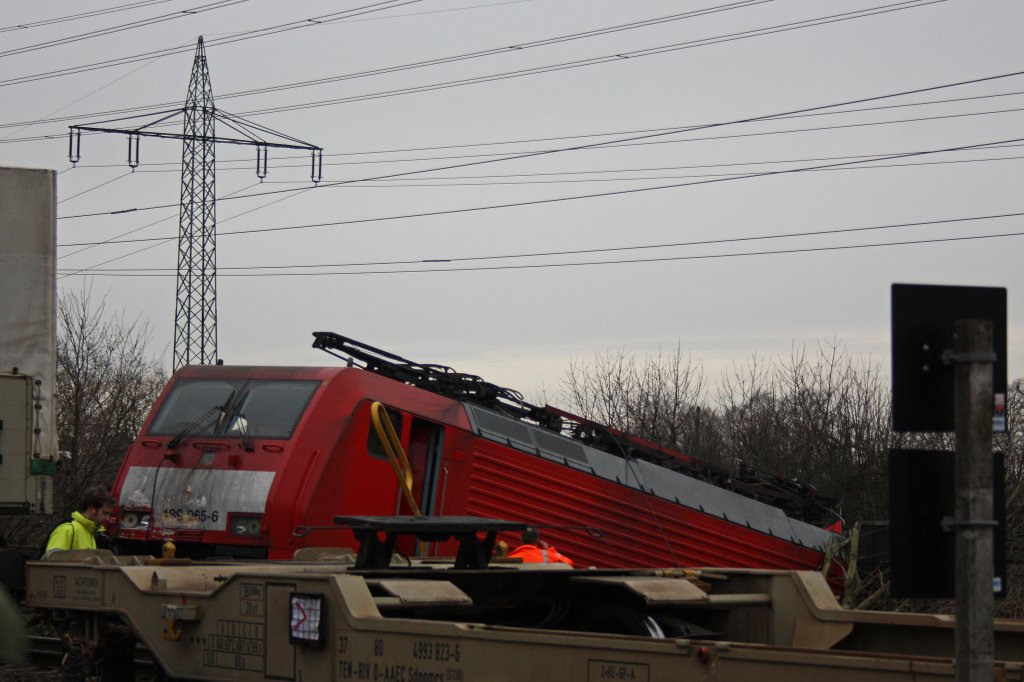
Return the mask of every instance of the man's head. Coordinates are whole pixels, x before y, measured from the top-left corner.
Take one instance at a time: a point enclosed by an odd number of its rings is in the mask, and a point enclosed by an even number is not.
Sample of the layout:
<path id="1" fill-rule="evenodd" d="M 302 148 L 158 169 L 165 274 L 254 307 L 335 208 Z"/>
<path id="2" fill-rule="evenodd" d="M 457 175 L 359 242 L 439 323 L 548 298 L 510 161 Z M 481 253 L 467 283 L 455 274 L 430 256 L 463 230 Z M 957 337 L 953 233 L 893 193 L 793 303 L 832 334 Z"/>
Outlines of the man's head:
<path id="1" fill-rule="evenodd" d="M 536 545 L 539 539 L 539 530 L 535 527 L 527 527 L 522 532 L 521 540 L 523 544 Z"/>
<path id="2" fill-rule="evenodd" d="M 88 519 L 98 526 L 104 525 L 108 520 L 112 512 L 116 501 L 110 493 L 102 486 L 96 486 L 86 491 L 83 496 L 79 504 L 79 511 Z"/>

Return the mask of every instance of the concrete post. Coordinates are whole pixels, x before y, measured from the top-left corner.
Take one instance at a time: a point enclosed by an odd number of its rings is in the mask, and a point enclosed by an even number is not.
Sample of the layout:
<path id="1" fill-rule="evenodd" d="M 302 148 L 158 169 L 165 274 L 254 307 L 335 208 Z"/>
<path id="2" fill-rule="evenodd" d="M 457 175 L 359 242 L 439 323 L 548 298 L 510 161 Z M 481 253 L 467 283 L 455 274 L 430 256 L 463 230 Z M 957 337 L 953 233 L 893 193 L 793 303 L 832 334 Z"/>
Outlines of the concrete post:
<path id="1" fill-rule="evenodd" d="M 994 596 L 993 591 L 993 545 L 994 541 L 992 467 L 993 362 L 993 325 L 988 320 L 957 320 L 955 330 L 956 492 L 956 682 L 990 682 L 993 678 L 994 642 L 993 629 Z"/>

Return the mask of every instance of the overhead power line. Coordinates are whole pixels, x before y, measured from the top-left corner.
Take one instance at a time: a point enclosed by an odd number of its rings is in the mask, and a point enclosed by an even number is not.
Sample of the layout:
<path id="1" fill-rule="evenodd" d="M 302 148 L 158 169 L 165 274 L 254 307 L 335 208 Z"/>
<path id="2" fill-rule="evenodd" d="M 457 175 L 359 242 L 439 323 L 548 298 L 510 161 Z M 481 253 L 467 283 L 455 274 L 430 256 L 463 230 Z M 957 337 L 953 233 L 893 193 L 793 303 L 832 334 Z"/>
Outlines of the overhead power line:
<path id="1" fill-rule="evenodd" d="M 514 44 L 403 64 L 297 82 L 233 92 L 225 94 L 222 99 L 237 98 L 333 83 L 349 80 L 459 62 L 478 58 L 522 51 L 642 28 L 769 3 L 776 0 L 742 0 L 719 5 L 642 20 L 535 40 L 518 42 Z"/>
<path id="2" fill-rule="evenodd" d="M 609 147 L 640 146 L 644 144 L 667 144 L 734 139 L 745 137 L 812 132 L 953 119 L 1021 112 L 1023 107 L 1011 108 L 863 122 L 711 136 L 642 143 L 630 143 L 608 144 Z M 661 127 L 636 130 L 567 135 L 476 143 L 469 143 L 325 154 L 323 158 L 350 157 L 361 157 L 409 152 L 524 144 L 534 142 L 558 141 L 657 132 L 670 132 L 690 128 L 699 129 L 702 124 L 690 124 L 686 126 Z M 789 115 L 765 116 L 764 121 L 779 121 L 820 116 L 832 116 L 957 102 L 998 97 L 1022 95 L 1024 91 L 909 103 L 904 104 Z M 506 152 L 485 152 L 485 153 L 374 159 L 327 163 L 323 165 L 342 166 L 400 163 L 500 156 Z M 68 135 L 63 134 L 4 139 L 0 138 L 0 144 L 49 139 L 64 139 Z M 157 167 L 174 166 L 170 162 L 149 163 L 141 172 L 165 172 Z M 226 164 L 251 163 L 249 159 L 227 159 L 218 167 L 224 170 L 237 170 Z M 120 167 L 124 164 L 79 164 L 78 168 L 101 168 Z M 287 155 L 275 158 L 282 160 L 299 158 Z M 178 170 L 171 167 L 168 172 Z M 276 167 L 296 167 L 286 165 Z"/>
<path id="3" fill-rule="evenodd" d="M 360 184 L 356 189 L 382 189 L 440 187 L 473 187 L 516 186 L 550 184 L 614 183 L 693 178 L 729 178 L 744 174 L 739 171 L 724 173 L 703 173 L 627 176 L 603 177 L 561 177 L 542 179 L 493 179 L 518 177 L 527 178 L 550 176 L 578 175 L 595 173 L 608 174 L 616 171 L 584 171 L 575 173 L 548 173 L 526 174 L 518 176 L 462 176 L 419 179 L 408 181 L 388 181 L 381 184 Z M 842 172 L 891 169 L 926 166 L 970 164 L 1024 160 L 1024 156 L 980 158 L 942 161 L 925 161 L 906 163 L 890 163 L 840 168 L 834 168 L 804 171 L 809 173 L 820 172 Z M 295 184 L 287 181 L 268 181 L 268 184 Z"/>
<path id="4" fill-rule="evenodd" d="M 616 53 L 599 57 L 471 78 L 320 101 L 245 111 L 240 115 L 254 115 L 306 109 L 456 87 L 592 65 L 710 45 L 843 21 L 946 2 L 948 0 L 903 0 L 897 3 L 805 20 L 658 47 Z M 504 46 L 493 50 L 465 54 L 332 77 L 308 84 L 316 84 L 395 72 L 432 65 L 525 48 L 517 46 Z M 137 112 L 139 107 L 78 115 L 78 119 Z M 561 41 L 570 39 L 571 34 L 534 42 Z M 250 95 L 250 91 L 239 91 L 219 99 Z M 146 109 L 163 108 L 174 104 L 163 103 L 154 105 L 146 105 Z M 744 3 L 729 3 L 743 7 L 759 0 L 748 0 Z M 598 30 L 608 32 L 626 25 Z M 0 87 L 14 82 L 0 80 Z M 276 88 L 296 87 L 287 84 Z M 158 53 L 146 53 L 150 58 Z M 717 11 L 724 11 L 719 8 L 708 8 Z M 210 40 L 211 45 L 220 44 Z M 733 10 L 731 6 L 720 6 Z M 56 120 L 70 120 L 63 117 Z"/>
<path id="5" fill-rule="evenodd" d="M 1005 233 L 872 243 L 740 252 L 696 255 L 670 256 L 599 261 L 501 265 L 368 271 L 262 273 L 222 273 L 222 277 L 310 277 L 411 274 L 537 269 L 682 261 L 705 260 L 757 256 L 802 254 L 874 248 L 959 242 L 1024 236 L 1024 232 Z M 173 273 L 104 273 L 94 274 L 85 271 L 85 276 L 128 277 L 171 277 Z"/>
<path id="6" fill-rule="evenodd" d="M 685 143 L 732 139 L 858 128 L 865 128 L 888 125 L 955 119 L 1022 112 L 1024 107 L 1011 108 L 873 121 L 710 136 L 648 142 L 636 142 L 606 143 L 605 148 Z M 368 165 L 502 156 L 509 152 L 488 152 L 486 153 L 371 160 L 327 163 L 322 165 L 333 166 Z M 911 106 L 925 106 L 938 102 L 923 102 L 889 107 L 877 107 L 795 115 L 781 115 L 764 117 L 762 121 L 777 121 L 818 116 L 829 116 Z M 494 146 L 526 143 L 531 140 L 463 144 L 412 149 L 437 149 Z M 707 124 L 692 124 L 684 127 L 648 129 L 633 132 L 661 131 L 669 134 L 687 132 L 686 128 L 696 130 Z M 323 157 L 363 156 L 394 153 L 402 150 L 381 150 L 377 151 L 340 153 L 325 155 Z M 539 138 L 535 141 L 591 138 L 623 133 L 593 133 L 549 138 Z M 37 140 L 66 138 L 66 134 L 36 137 L 0 139 L 0 144 Z M 82 164 L 81 168 L 98 168 L 119 167 L 124 164 Z M 241 159 L 227 159 L 226 164 L 251 162 Z M 153 163 L 146 166 L 168 166 L 170 163 Z M 140 172 L 165 172 L 161 169 L 147 169 Z M 238 170 L 234 167 L 227 166 L 222 170 Z M 277 158 L 288 159 L 297 157 L 285 156 Z M 297 167 L 292 164 L 278 167 Z M 532 150 L 530 154 L 545 150 Z M 83 136 L 93 134 L 86 131 Z"/>
<path id="7" fill-rule="evenodd" d="M 162 245 L 167 242 L 158 242 L 141 248 L 126 254 L 109 259 L 93 266 L 76 270 L 72 272 L 66 272 L 58 278 L 60 279 L 77 274 L 89 269 L 99 267 L 121 259 L 135 255 Z M 134 229 L 125 234 L 134 233 L 168 220 L 175 218 L 177 214 L 172 214 Z M 61 260 L 66 257 L 70 257 L 91 249 L 92 245 L 86 247 L 72 253 L 58 256 L 57 260 Z M 219 220 L 219 224 L 223 224 L 251 212 L 252 211 L 247 211 Z M 285 197 L 268 203 L 268 205 L 292 198 L 293 197 Z M 254 185 L 250 185 L 234 191 L 233 194 L 247 189 Z"/>
<path id="8" fill-rule="evenodd" d="M 983 148 L 993 144 L 1024 142 L 1024 137 L 1015 139 L 876 157 L 863 160 L 846 161 L 791 169 L 766 171 L 734 176 L 627 189 L 507 203 L 396 215 L 292 225 L 219 232 L 218 236 L 247 235 L 359 224 L 470 213 L 482 211 L 560 203 L 570 201 L 634 194 L 644 192 L 714 184 L 733 181 L 784 175 L 828 168 L 839 168 L 872 161 L 880 161 L 899 158 L 906 158 L 971 149 Z M 100 243 L 111 244 L 137 243 L 163 241 L 175 237 L 155 237 L 124 240 L 112 240 L 105 242 L 92 242 L 61 244 L 60 247 L 86 246 Z"/>
<path id="9" fill-rule="evenodd" d="M 907 0 L 894 4 L 773 26 L 657 47 L 627 51 L 591 58 L 476 77 L 467 78 L 359 95 L 242 111 L 242 115 L 261 115 L 302 110 L 383 98 L 479 84 L 614 62 L 632 58 L 637 58 L 751 38 L 845 21 L 937 4 L 949 0 Z"/>
<path id="10" fill-rule="evenodd" d="M 736 237 L 611 247 L 545 251 L 465 257 L 440 257 L 399 260 L 337 263 L 300 264 L 253 266 L 219 266 L 219 271 L 244 270 L 265 271 L 324 268 L 370 267 L 446 263 L 454 263 L 579 255 L 715 245 L 760 241 L 871 232 L 906 228 L 945 225 L 988 220 L 999 220 L 1024 216 L 1024 211 L 1007 213 L 866 226 Z M 88 272 L 97 273 L 174 272 L 174 268 L 114 268 L 108 269 L 92 268 Z"/>
<path id="11" fill-rule="evenodd" d="M 415 3 L 423 0 L 387 0 L 343 11 L 329 14 L 237 33 L 210 40 L 209 46 L 223 45 L 291 30 L 311 27 L 334 22 L 347 18 Z M 129 56 L 28 75 L 0 80 L 0 87 L 48 79 L 68 75 L 108 68 L 154 58 L 191 52 L 194 47 L 191 43 L 184 44 Z M 155 108 L 147 105 L 141 109 Z M 138 107 L 129 111 L 139 111 Z"/>
<path id="12" fill-rule="evenodd" d="M 136 2 L 122 4 L 114 7 L 94 10 L 42 20 L 21 23 L 0 28 L 0 33 L 24 30 L 71 21 L 125 11 L 158 4 L 162 4 L 179 0 L 143 0 Z"/>
<path id="13" fill-rule="evenodd" d="M 1021 112 L 1024 107 L 1018 108 L 867 122 L 745 133 L 688 138 L 650 142 L 608 143 L 603 149 L 660 144 L 680 144 L 684 143 L 803 133 L 953 119 Z M 323 166 L 374 165 L 389 163 L 404 163 L 475 158 L 491 158 L 505 155 L 509 152 L 491 152 L 479 154 L 376 160 L 352 162 L 324 162 Z M 672 170 L 708 167 L 756 165 L 787 162 L 780 160 L 757 162 L 744 162 L 729 164 L 709 164 L 661 168 L 653 170 Z M 251 170 L 251 161 L 246 161 L 246 166 L 226 166 L 218 163 L 218 172 Z M 856 156 L 830 157 L 792 160 L 788 162 L 802 162 L 810 160 L 831 160 L 855 158 L 865 158 L 876 155 L 860 155 Z M 140 173 L 164 173 L 177 172 L 176 168 L 151 168 L 135 169 Z M 78 165 L 82 168 L 120 168 L 123 164 Z M 275 168 L 308 168 L 308 162 L 304 164 L 275 164 Z M 107 213 L 59 216 L 61 220 L 80 217 L 102 215 Z M 347 184 L 353 181 L 337 181 L 326 186 L 336 187 L 341 183 Z M 324 158 L 341 156 L 345 154 L 325 154 Z M 236 198 L 248 198 L 265 194 L 258 193 Z M 593 172 L 630 172 L 619 170 L 591 171 Z M 581 137 L 595 137 L 591 136 L 570 136 L 561 139 L 573 139 Z M 241 163 L 242 161 L 231 160 L 225 163 Z M 568 173 L 547 173 L 549 175 L 572 174 Z M 828 115 L 835 112 L 823 112 L 818 115 Z M 779 117 L 771 120 L 782 120 L 789 117 Z M 148 164 L 163 166 L 168 164 Z M 472 177 L 490 177 L 486 176 L 467 176 Z M 1014 145 L 1005 145 L 994 149 Z M 275 184 L 272 180 L 266 184 Z M 359 180 L 364 183 L 370 180 Z M 530 153 L 544 150 L 534 150 Z"/>
<path id="14" fill-rule="evenodd" d="M 463 148 L 521 144 L 620 135 L 630 135 L 679 129 L 679 126 L 664 126 L 659 128 L 591 133 L 511 140 L 504 140 L 482 143 L 469 143 L 366 151 L 360 152 L 344 152 L 333 154 L 325 154 L 325 158 L 340 156 L 359 156 L 441 150 Z M 940 104 L 944 104 L 1011 96 L 1024 95 L 1024 91 L 1017 90 L 1010 92 L 944 99 L 841 110 L 829 112 L 819 112 L 807 114 L 780 115 L 770 120 L 782 120 L 817 116 L 836 115 Z M 399 159 L 399 161 L 407 161 L 436 160 L 436 156 Z M 364 163 L 379 163 L 392 161 L 372 160 Z M 1007 74 L 1007 77 L 1022 75 L 1024 71 L 1013 74 Z M 796 133 L 810 129 L 796 129 Z M 236 161 L 228 159 L 226 164 Z M 794 131 L 778 131 L 782 133 Z"/>
<path id="15" fill-rule="evenodd" d="M 476 175 L 468 176 L 445 176 L 438 178 L 428 178 L 408 184 L 396 184 L 370 185 L 368 180 L 360 181 L 358 185 L 335 185 L 331 188 L 394 188 L 405 187 L 481 185 L 488 184 L 536 184 L 527 181 L 512 183 L 432 183 L 431 180 L 448 180 L 585 175 L 590 174 L 628 173 L 736 166 L 753 166 L 849 159 L 860 159 L 867 162 L 878 157 L 873 155 L 858 156 L 814 157 L 803 159 L 777 160 L 655 168 L 645 169 L 612 169 L 589 171 L 568 171 L 545 173 Z M 888 164 L 851 168 L 849 170 L 898 168 L 914 166 L 951 165 L 1019 160 L 1024 157 L 1010 156 L 898 164 Z M 123 215 L 161 209 L 176 208 L 175 204 L 158 205 L 58 216 L 59 220 L 71 220 L 105 216 Z M 304 184 L 300 187 L 221 197 L 217 201 L 231 199 L 252 199 L 284 194 L 296 194 L 320 188 Z M 594 182 L 635 180 L 639 178 L 620 177 L 620 178 L 588 180 L 554 180 L 549 182 Z M 738 172 L 716 174 L 706 173 L 668 177 L 703 177 L 744 175 Z M 286 181 L 266 181 L 255 185 L 292 184 Z M 1021 146 L 1016 144 L 978 148 L 983 149 L 998 149 Z M 885 152 L 881 156 L 905 154 L 910 152 Z M 114 179 L 118 181 L 130 173 Z M 108 181 L 99 186 L 104 186 L 113 181 Z M 107 242 L 94 242 L 90 244 L 102 244 Z M 388 181 L 401 178 L 389 178 Z"/>
<path id="16" fill-rule="evenodd" d="M 157 4 L 164 4 L 168 2 L 176 2 L 181 0 L 142 0 L 138 2 L 124 4 L 110 8 L 95 10 L 43 20 L 22 23 L 6 27 L 0 27 L 0 33 L 29 29 L 86 18 L 130 10 Z M 507 0 L 503 2 L 496 2 L 466 7 L 460 7 L 427 11 L 402 15 L 393 15 L 389 18 L 404 16 L 438 14 L 510 4 L 516 4 L 534 1 L 532 0 Z"/>
<path id="17" fill-rule="evenodd" d="M 214 2 L 200 5 L 184 10 L 114 26 L 16 48 L 0 50 L 0 58 L 16 55 L 104 36 L 124 31 L 192 16 L 242 3 L 249 0 L 218 0 Z"/>
<path id="18" fill-rule="evenodd" d="M 357 157 L 428 151 L 498 146 L 604 137 L 615 135 L 629 135 L 678 129 L 678 126 L 611 131 L 485 142 L 452 144 L 324 154 L 323 158 Z M 1013 96 L 1024 95 L 1024 91 L 1002 92 L 982 95 L 848 109 L 776 117 L 771 120 L 784 120 L 824 116 L 830 116 L 963 102 Z M 469 157 L 466 155 L 441 157 L 419 157 L 392 159 L 383 159 L 330 163 L 323 165 L 359 165 L 406 162 Z M 146 168 L 138 172 L 177 172 L 177 162 L 147 163 Z M 237 170 L 228 164 L 244 163 L 247 170 L 251 165 L 251 159 L 225 159 L 218 162 L 218 170 Z M 1019 109 L 1006 109 L 950 115 L 954 117 L 1011 112 Z M 122 167 L 123 164 L 80 164 L 77 168 L 99 168 Z M 822 128 L 801 128 L 771 132 L 781 134 L 819 130 Z M 929 119 L 923 118 L 876 122 L 879 124 L 898 123 Z M 275 157 L 279 161 L 306 157 L 286 156 Z M 300 167 L 277 163 L 275 167 Z M 1 128 L 17 124 L 0 124 Z M 492 152 L 485 155 L 496 155 L 500 152 Z M 169 168 L 153 170 L 165 166 Z"/>
<path id="19" fill-rule="evenodd" d="M 233 92 L 217 98 L 221 100 L 267 93 L 288 89 L 318 85 L 371 76 L 380 75 L 511 52 L 520 52 L 524 50 L 642 27 L 730 10 L 775 1 L 771 0 L 742 0 L 698 10 L 617 25 L 538 40 L 522 42 L 515 45 L 482 50 L 398 65 L 300 82 Z M 172 102 L 78 115 L 40 120 L 33 123 L 51 123 L 84 118 L 92 118 L 132 113 L 142 110 L 158 109 L 173 106 Z M 0 127 L 19 125 L 25 124 L 0 124 Z"/>
<path id="20" fill-rule="evenodd" d="M 730 163 L 624 169 L 611 169 L 587 171 L 567 171 L 543 173 L 474 175 L 470 176 L 447 176 L 430 180 L 507 178 L 594 175 L 600 174 L 646 172 L 771 165 L 857 159 L 867 161 L 879 155 L 855 155 L 851 156 L 817 157 L 798 159 L 766 160 Z M 885 164 L 874 166 L 852 167 L 844 170 L 899 168 L 911 166 L 946 165 L 1021 160 L 1024 156 L 1011 156 L 909 163 L 905 164 Z M 175 207 L 168 205 L 60 216 L 64 220 L 123 214 L 141 211 Z M 254 194 L 218 197 L 219 201 L 232 198 L 258 198 L 267 194 L 288 193 L 296 194 L 318 188 L 312 185 L 298 188 Z M 409 187 L 432 186 L 423 184 L 401 185 L 364 185 L 359 187 Z M 983 149 L 1001 149 L 1024 146 L 1020 144 L 992 145 Z M 246 190 L 261 184 L 275 184 L 273 180 L 249 185 Z M 677 177 L 709 177 L 715 174 L 701 174 L 690 176 L 672 176 Z M 883 156 L 910 153 L 906 152 L 884 152 Z M 629 181 L 637 178 L 614 178 L 610 181 Z M 586 182 L 591 180 L 566 180 L 554 182 Z M 718 175 L 727 176 L 739 175 L 742 173 L 724 173 Z M 108 242 L 96 242 L 92 245 L 101 245 Z M 133 233 L 136 229 L 124 234 Z"/>
<path id="21" fill-rule="evenodd" d="M 565 152 L 596 148 L 664 136 L 727 126 L 771 120 L 776 118 L 821 111 L 910 95 L 947 89 L 1024 75 L 1024 70 L 990 76 L 868 97 L 788 111 L 715 123 L 685 126 L 671 129 L 664 129 L 651 133 L 586 144 L 529 152 L 470 162 L 343 181 L 321 183 L 321 187 L 330 187 L 427 173 Z M 95 215 L 115 214 L 170 207 L 168 204 L 148 207 L 121 209 L 107 213 L 77 215 L 72 217 L 91 217 Z M 292 188 L 232 197 L 236 199 L 297 191 L 305 188 Z M 955 148 L 955 150 L 976 149 L 1008 143 L 1004 141 Z M 904 154 L 868 158 L 864 160 L 872 161 L 905 156 Z M 915 152 L 909 155 L 932 152 Z M 631 191 L 644 191 L 639 189 Z"/>
<path id="22" fill-rule="evenodd" d="M 531 205 L 638 192 L 743 179 L 825 168 L 850 166 L 861 162 L 905 157 L 967 149 L 978 149 L 1003 144 L 1015 143 L 1022 140 L 1011 140 L 971 145 L 943 150 L 934 150 L 864 159 L 801 169 L 790 169 L 692 182 L 591 194 L 481 207 L 476 207 L 390 217 L 365 219 L 304 226 L 289 226 L 222 233 L 234 234 L 276 231 L 333 225 L 338 225 L 439 215 Z M 963 81 L 907 91 L 814 107 L 782 113 L 776 115 L 787 115 L 882 100 L 887 98 L 930 91 L 1002 78 L 1017 74 L 1004 74 Z M 127 240 L 113 239 L 103 242 L 84 243 L 77 246 L 88 246 L 106 244 L 138 242 L 161 242 L 162 238 Z M 749 119 L 712 125 L 725 125 L 732 123 L 752 121 L 767 117 L 754 117 Z"/>
<path id="23" fill-rule="evenodd" d="M 133 172 L 130 169 L 129 171 L 109 179 L 99 184 L 77 193 L 68 197 L 64 197 L 57 202 L 58 205 L 65 202 L 73 199 L 108 185 L 129 175 Z"/>

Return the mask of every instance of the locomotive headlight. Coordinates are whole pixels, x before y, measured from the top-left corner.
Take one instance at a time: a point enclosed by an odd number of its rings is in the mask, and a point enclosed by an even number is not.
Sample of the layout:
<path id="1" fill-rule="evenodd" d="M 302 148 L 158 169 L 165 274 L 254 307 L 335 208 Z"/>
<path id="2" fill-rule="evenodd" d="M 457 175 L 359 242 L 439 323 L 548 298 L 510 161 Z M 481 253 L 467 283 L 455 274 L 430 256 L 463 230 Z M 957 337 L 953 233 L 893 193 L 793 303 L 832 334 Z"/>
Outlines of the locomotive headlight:
<path id="1" fill-rule="evenodd" d="M 256 536 L 260 534 L 261 521 L 261 517 L 257 516 L 233 516 L 230 526 L 232 534 L 240 536 Z"/>
<path id="2" fill-rule="evenodd" d="M 148 528 L 150 523 L 150 514 L 136 511 L 126 511 L 122 514 L 121 525 L 122 529 Z"/>

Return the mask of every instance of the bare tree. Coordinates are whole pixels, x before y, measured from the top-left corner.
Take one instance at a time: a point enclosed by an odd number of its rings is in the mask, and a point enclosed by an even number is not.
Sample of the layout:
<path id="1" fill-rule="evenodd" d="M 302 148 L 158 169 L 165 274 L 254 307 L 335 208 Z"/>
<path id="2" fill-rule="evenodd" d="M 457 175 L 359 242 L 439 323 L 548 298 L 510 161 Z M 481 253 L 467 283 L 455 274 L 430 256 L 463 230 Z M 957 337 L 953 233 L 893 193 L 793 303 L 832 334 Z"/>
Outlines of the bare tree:
<path id="1" fill-rule="evenodd" d="M 821 344 L 813 357 L 803 349 L 793 351 L 788 359 L 765 362 L 755 358 L 745 367 L 734 368 L 732 375 L 724 377 L 719 394 L 723 455 L 732 462 L 742 462 L 789 477 L 802 479 L 833 496 L 843 499 L 846 512 L 854 519 L 883 518 L 887 507 L 887 452 L 893 444 L 888 386 L 877 367 L 850 358 L 842 346 L 834 342 Z"/>
<path id="2" fill-rule="evenodd" d="M 809 483 L 825 494 L 844 500 L 842 509 L 849 528 L 858 525 L 861 540 L 873 534 L 874 551 L 885 552 L 884 546 L 877 546 L 878 524 L 859 528 L 858 521 L 885 521 L 888 517 L 888 453 L 891 448 L 954 450 L 953 433 L 893 433 L 889 382 L 877 366 L 851 358 L 842 345 L 834 341 L 820 343 L 815 353 L 795 349 L 788 358 L 753 358 L 723 377 L 714 408 L 704 404 L 705 381 L 699 367 L 679 352 L 638 359 L 623 352 L 599 354 L 589 363 L 574 359 L 561 383 L 563 396 L 581 415 L 708 460 L 718 460 L 735 470 L 745 465 Z M 994 448 L 1005 453 L 1008 596 L 998 604 L 998 616 L 1024 617 L 1024 409 L 1024 379 L 1016 379 L 1009 385 L 1006 406 L 1008 433 L 995 435 Z M 861 575 L 851 572 L 845 604 L 896 609 L 952 611 L 951 600 L 895 600 L 887 597 L 888 567 L 880 557 L 863 553 L 873 545 L 860 543 Z"/>
<path id="3" fill-rule="evenodd" d="M 139 319 L 128 321 L 120 313 L 108 316 L 104 300 L 93 306 L 90 292 L 65 294 L 58 303 L 57 384 L 57 428 L 60 447 L 71 453 L 71 462 L 60 469 L 56 483 L 56 489 L 68 512 L 82 491 L 95 484 L 110 485 L 127 448 L 134 439 L 148 411 L 166 380 L 163 369 L 146 355 L 146 345 L 150 338 L 148 323 Z"/>
<path id="4" fill-rule="evenodd" d="M 715 458 L 718 451 L 716 417 L 704 404 L 706 385 L 701 366 L 695 363 L 677 346 L 673 353 L 644 356 L 640 361 L 622 351 L 596 354 L 590 364 L 576 358 L 572 361 L 560 385 L 562 397 L 580 415 L 620 430 L 640 436 L 659 445 L 674 448 L 702 458 Z"/>
<path id="5" fill-rule="evenodd" d="M 1005 472 L 1006 556 L 1008 579 L 1007 596 L 997 607 L 997 616 L 1017 618 L 1024 617 L 1024 526 L 1024 439 L 1024 379 L 1017 378 L 1008 387 L 1006 404 L 1007 432 L 996 436 L 996 449 L 1002 451 L 1005 457 Z"/>

